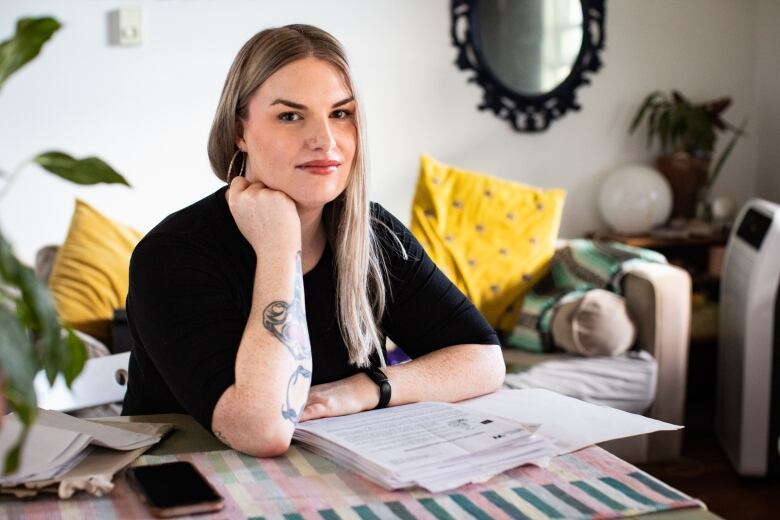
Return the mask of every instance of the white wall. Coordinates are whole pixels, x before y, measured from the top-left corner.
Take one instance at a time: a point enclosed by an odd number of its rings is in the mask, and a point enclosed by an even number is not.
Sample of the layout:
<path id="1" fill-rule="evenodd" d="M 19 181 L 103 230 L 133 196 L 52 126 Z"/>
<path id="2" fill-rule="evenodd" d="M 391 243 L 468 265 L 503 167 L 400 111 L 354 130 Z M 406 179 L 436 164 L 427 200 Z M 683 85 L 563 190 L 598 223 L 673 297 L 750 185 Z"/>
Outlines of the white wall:
<path id="1" fill-rule="evenodd" d="M 757 17 L 756 38 L 757 54 L 756 65 L 757 101 L 756 124 L 752 126 L 756 134 L 758 143 L 757 196 L 780 203 L 780 3 L 776 0 L 759 0 L 757 8 Z"/>
<path id="2" fill-rule="evenodd" d="M 107 12 L 127 2 L 108 0 L 4 0 L 0 6 L 0 35 L 7 38 L 19 16 L 52 14 L 65 24 L 38 58 L 6 83 L 0 94 L 0 169 L 8 171 L 26 158 L 53 147 L 79 156 L 98 155 L 123 172 L 135 188 L 109 187 L 76 188 L 30 166 L 0 209 L 2 228 L 22 258 L 31 261 L 40 245 L 63 241 L 75 196 L 80 196 L 113 218 L 147 231 L 165 215 L 208 194 L 221 185 L 209 170 L 205 147 L 210 124 L 228 65 L 243 42 L 261 28 L 295 22 L 317 24 L 337 36 L 348 49 L 367 110 L 371 160 L 373 168 L 372 196 L 407 222 L 421 153 L 429 153 L 443 161 L 540 186 L 565 188 L 569 191 L 561 235 L 572 237 L 603 226 L 594 203 L 601 178 L 613 169 L 626 163 L 650 160 L 654 154 L 644 148 L 644 135 L 628 136 L 627 128 L 640 100 L 652 90 L 678 88 L 697 101 L 728 94 L 735 100 L 726 117 L 736 122 L 749 117 L 751 137 L 738 145 L 715 189 L 740 201 L 755 193 L 758 141 L 756 98 L 756 0 L 738 2 L 731 0 L 621 0 L 607 3 L 605 67 L 577 94 L 584 110 L 566 116 L 541 135 L 518 134 L 492 115 L 475 110 L 482 94 L 453 63 L 456 52 L 449 39 L 449 0 L 370 0 L 260 2 L 245 0 L 148 0 L 129 2 L 144 7 L 144 44 L 136 49 L 107 46 Z M 762 59 L 776 59 L 770 49 Z"/>

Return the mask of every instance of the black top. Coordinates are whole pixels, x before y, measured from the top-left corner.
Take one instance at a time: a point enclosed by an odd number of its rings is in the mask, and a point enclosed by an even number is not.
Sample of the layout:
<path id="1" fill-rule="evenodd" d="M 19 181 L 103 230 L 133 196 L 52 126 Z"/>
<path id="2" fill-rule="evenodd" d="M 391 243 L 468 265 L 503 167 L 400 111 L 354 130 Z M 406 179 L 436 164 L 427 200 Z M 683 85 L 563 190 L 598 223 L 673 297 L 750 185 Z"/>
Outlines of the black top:
<path id="1" fill-rule="evenodd" d="M 234 382 L 234 365 L 239 345 L 251 308 L 257 256 L 235 224 L 226 201 L 224 187 L 207 197 L 167 217 L 140 241 L 131 256 L 129 292 L 126 305 L 133 346 L 130 357 L 128 386 L 122 414 L 189 413 L 210 432 L 214 407 L 224 391 Z M 383 332 L 413 358 L 443 347 L 458 344 L 499 344 L 495 332 L 467 298 L 437 268 L 408 229 L 378 203 L 371 203 L 371 215 L 391 228 L 407 250 L 408 260 L 404 260 L 399 247 L 386 228 L 372 221 L 372 225 L 382 245 L 389 276 L 385 277 L 387 305 L 380 327 Z M 306 312 L 313 362 L 312 384 L 320 384 L 348 377 L 359 370 L 348 362 L 348 353 L 336 321 L 333 253 L 328 245 L 316 266 L 303 276 Z"/>

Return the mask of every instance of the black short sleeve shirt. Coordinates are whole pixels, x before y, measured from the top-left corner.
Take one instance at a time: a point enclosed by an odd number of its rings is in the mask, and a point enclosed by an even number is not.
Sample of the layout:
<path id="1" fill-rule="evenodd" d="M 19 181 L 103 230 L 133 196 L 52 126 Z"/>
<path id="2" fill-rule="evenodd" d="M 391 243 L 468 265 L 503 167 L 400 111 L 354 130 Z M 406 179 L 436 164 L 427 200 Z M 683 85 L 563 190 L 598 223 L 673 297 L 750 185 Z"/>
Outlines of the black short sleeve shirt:
<path id="1" fill-rule="evenodd" d="M 234 381 L 234 363 L 251 307 L 256 263 L 255 252 L 237 228 L 228 207 L 224 187 L 200 201 L 167 217 L 142 239 L 133 252 L 130 264 L 130 284 L 126 305 L 133 346 L 130 358 L 128 387 L 122 414 L 188 413 L 210 431 L 213 410 L 222 394 Z M 378 238 L 385 263 L 386 308 L 379 328 L 413 359 L 437 349 L 456 344 L 499 344 L 495 332 L 468 299 L 439 271 L 409 230 L 380 204 L 371 203 L 371 224 Z M 347 350 L 336 320 L 336 288 L 333 252 L 328 245 L 317 265 L 304 275 L 305 306 L 313 359 L 313 385 L 342 379 L 359 371 L 349 363 Z"/>

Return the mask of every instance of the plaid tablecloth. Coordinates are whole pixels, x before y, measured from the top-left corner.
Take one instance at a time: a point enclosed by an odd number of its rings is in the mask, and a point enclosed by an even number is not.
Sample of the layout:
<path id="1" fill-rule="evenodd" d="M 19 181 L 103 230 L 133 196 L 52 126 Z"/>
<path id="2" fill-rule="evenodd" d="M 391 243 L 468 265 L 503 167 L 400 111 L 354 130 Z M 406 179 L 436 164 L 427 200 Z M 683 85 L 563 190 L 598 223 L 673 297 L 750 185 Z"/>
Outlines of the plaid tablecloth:
<path id="1" fill-rule="evenodd" d="M 210 518 L 280 518 L 291 520 L 306 518 L 332 519 L 433 518 L 437 519 L 560 518 L 617 518 L 650 512 L 702 506 L 701 502 L 676 490 L 598 447 L 591 447 L 553 459 L 549 467 L 544 469 L 531 466 L 520 467 L 500 475 L 483 484 L 468 485 L 449 492 L 432 494 L 420 489 L 389 491 L 319 456 L 293 445 L 284 456 L 272 459 L 259 459 L 243 455 L 231 450 L 158 456 L 148 455 L 139 458 L 133 465 L 152 464 L 181 460 L 194 463 L 226 499 L 225 509 Z M 0 518 L 72 518 L 85 519 L 142 518 L 150 516 L 121 474 L 116 477 L 116 487 L 109 496 L 98 498 L 81 493 L 69 500 L 58 501 L 52 496 L 23 500 L 0 499 Z"/>

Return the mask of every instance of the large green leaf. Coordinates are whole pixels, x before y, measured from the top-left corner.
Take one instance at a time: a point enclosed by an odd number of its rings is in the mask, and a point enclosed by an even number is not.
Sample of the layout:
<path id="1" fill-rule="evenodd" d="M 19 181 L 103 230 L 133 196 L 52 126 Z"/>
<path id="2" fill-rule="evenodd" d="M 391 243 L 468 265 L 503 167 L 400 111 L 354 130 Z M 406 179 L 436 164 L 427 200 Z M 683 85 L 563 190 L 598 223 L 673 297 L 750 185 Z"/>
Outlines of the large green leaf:
<path id="1" fill-rule="evenodd" d="M 87 351 L 85 345 L 70 327 L 66 327 L 67 333 L 62 340 L 62 350 L 64 354 L 63 359 L 64 363 L 60 367 L 67 384 L 70 387 L 83 368 L 87 359 Z"/>
<path id="2" fill-rule="evenodd" d="M 0 233 L 0 274 L 6 282 L 18 288 L 22 297 L 17 301 L 16 310 L 23 326 L 34 333 L 38 357 L 46 373 L 48 379 L 51 385 L 60 371 L 64 374 L 69 385 L 83 367 L 85 355 L 85 346 L 76 338 L 70 339 L 70 330 L 68 338 L 64 339 L 54 304 L 48 289 L 39 281 L 32 270 L 23 264 L 14 256 L 10 246 Z"/>
<path id="3" fill-rule="evenodd" d="M 19 464 L 21 451 L 29 431 L 29 425 L 25 424 L 23 429 L 14 445 L 7 453 L 6 458 L 3 464 L 3 474 L 7 475 L 14 471 L 18 468 Z"/>
<path id="4" fill-rule="evenodd" d="M 3 474 L 7 474 L 16 470 L 19 464 L 21 449 L 26 439 L 30 426 L 33 422 L 37 413 L 37 407 L 34 400 L 32 404 L 13 387 L 13 385 L 6 383 L 3 389 L 6 400 L 14 410 L 23 426 L 23 428 L 15 444 L 7 453 L 3 466 Z"/>
<path id="5" fill-rule="evenodd" d="M 36 277 L 29 267 L 20 264 L 19 275 L 16 282 L 22 293 L 22 298 L 32 313 L 32 330 L 38 338 L 36 345 L 40 347 L 39 355 L 42 359 L 49 383 L 53 383 L 58 371 L 64 363 L 64 354 L 61 344 L 61 335 L 59 321 L 53 301 L 47 289 Z"/>
<path id="6" fill-rule="evenodd" d="M 15 34 L 12 38 L 0 43 L 0 86 L 15 72 L 38 55 L 42 47 L 61 26 L 58 21 L 50 17 L 41 18 L 23 18 L 18 21 Z"/>
<path id="7" fill-rule="evenodd" d="M 76 159 L 65 153 L 57 151 L 50 151 L 34 157 L 33 161 L 52 173 L 77 184 L 88 185 L 100 183 L 119 184 L 130 186 L 123 176 L 102 160 L 96 157 L 89 157 L 82 159 Z"/>
<path id="8" fill-rule="evenodd" d="M 14 314 L 4 307 L 0 305 L 0 366 L 4 379 L 1 398 L 6 399 L 17 414 L 24 428 L 18 439 L 7 455 L 3 465 L 3 473 L 6 474 L 16 469 L 19 463 L 20 451 L 30 425 L 34 419 L 36 409 L 36 396 L 34 391 L 33 382 L 37 369 L 37 363 L 30 338 L 22 325 Z"/>
<path id="9" fill-rule="evenodd" d="M 10 245 L 0 232 L 0 278 L 16 286 L 20 264 L 14 256 Z"/>
<path id="10" fill-rule="evenodd" d="M 66 327 L 67 333 L 63 335 L 51 297 L 47 289 L 35 276 L 32 270 L 23 264 L 14 256 L 10 245 L 0 232 L 0 283 L 3 289 L 3 295 L 16 303 L 15 308 L 0 304 L 0 370 L 4 376 L 1 398 L 5 398 L 17 414 L 24 427 L 18 439 L 7 455 L 3 465 L 3 473 L 8 473 L 15 470 L 18 465 L 22 447 L 37 410 L 33 381 L 39 367 L 43 365 L 50 383 L 54 381 L 58 373 L 62 373 L 69 387 L 83 368 L 87 355 L 85 346 L 70 328 Z"/>
<path id="11" fill-rule="evenodd" d="M 15 315 L 4 308 L 0 306 L 0 366 L 7 384 L 11 385 L 24 400 L 35 406 L 35 396 L 32 383 L 37 371 L 37 365 L 30 337 L 23 326 Z"/>

